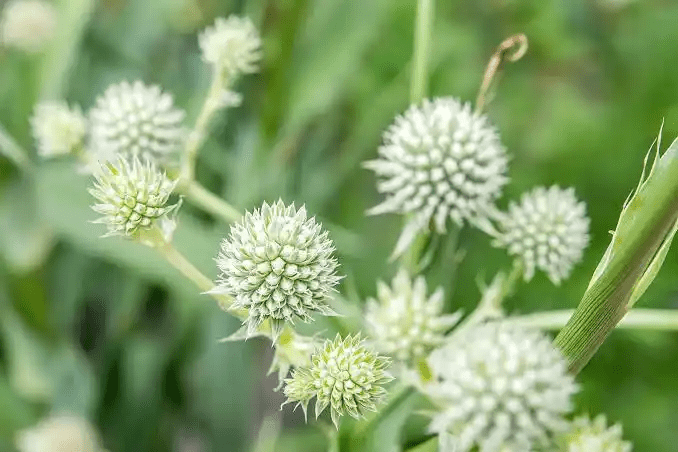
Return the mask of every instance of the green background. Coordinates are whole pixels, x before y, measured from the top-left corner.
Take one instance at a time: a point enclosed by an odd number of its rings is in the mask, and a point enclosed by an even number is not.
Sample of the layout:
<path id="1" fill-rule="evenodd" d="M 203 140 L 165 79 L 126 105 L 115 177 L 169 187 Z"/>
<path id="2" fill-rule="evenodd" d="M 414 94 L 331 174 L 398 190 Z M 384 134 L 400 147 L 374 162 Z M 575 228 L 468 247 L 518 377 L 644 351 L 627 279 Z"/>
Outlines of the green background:
<path id="1" fill-rule="evenodd" d="M 344 280 L 342 290 L 354 304 L 373 294 L 376 280 L 390 278 L 397 269 L 386 261 L 400 230 L 397 216 L 364 217 L 364 211 L 379 201 L 372 174 L 360 168 L 360 162 L 374 156 L 384 128 L 407 107 L 415 2 L 411 0 L 242 0 L 59 0 L 60 27 L 46 54 L 34 58 L 0 47 L 0 125 L 35 157 L 27 118 L 38 98 L 62 98 L 88 109 L 109 83 L 138 79 L 163 86 L 188 113 L 189 125 L 196 116 L 209 83 L 209 72 L 200 58 L 196 34 L 217 17 L 235 13 L 249 16 L 263 33 L 262 72 L 245 78 L 236 86 L 244 95 L 243 105 L 219 116 L 198 161 L 198 180 L 239 208 L 250 209 L 267 200 L 297 201 L 327 223 L 337 246 Z M 34 172 L 23 172 L 0 155 L 0 450 L 12 451 L 14 434 L 53 409 L 83 414 L 97 424 L 110 451 L 241 451 L 253 449 L 264 418 L 281 415 L 284 427 L 275 446 L 264 441 L 260 450 L 314 452 L 325 449 L 321 430 L 288 407 L 280 414 L 275 376 L 265 377 L 271 358 L 270 344 L 260 340 L 223 344 L 216 342 L 239 326 L 150 250 L 118 238 L 99 239 L 103 227 L 87 223 L 97 217 L 89 208 L 88 177 L 75 174 L 73 161 L 37 162 Z M 524 59 L 506 67 L 494 100 L 487 109 L 511 155 L 510 182 L 500 205 L 536 185 L 572 186 L 589 207 L 592 241 L 584 260 L 562 286 L 555 287 L 541 274 L 520 289 L 506 306 L 510 314 L 576 306 L 613 230 L 623 201 L 638 182 L 644 156 L 664 120 L 664 145 L 678 135 L 678 3 L 671 1 L 595 0 L 545 1 L 479 0 L 437 2 L 430 68 L 430 95 L 474 100 L 487 59 L 502 39 L 516 32 L 526 33 L 531 45 Z M 670 452 L 678 445 L 678 334 L 621 330 L 613 333 L 579 377 L 578 412 L 606 413 L 611 421 L 621 422 L 636 451 Z M 430 286 L 444 285 L 449 310 L 471 309 L 481 295 L 477 286 L 511 263 L 482 233 L 464 229 L 459 240 L 466 257 L 453 278 L 450 269 L 454 256 L 447 251 L 427 275 Z M 228 228 L 184 203 L 175 244 L 209 277 L 217 276 L 213 259 Z M 638 307 L 678 308 L 678 261 L 674 250 Z M 319 323 L 331 335 L 333 326 Z"/>

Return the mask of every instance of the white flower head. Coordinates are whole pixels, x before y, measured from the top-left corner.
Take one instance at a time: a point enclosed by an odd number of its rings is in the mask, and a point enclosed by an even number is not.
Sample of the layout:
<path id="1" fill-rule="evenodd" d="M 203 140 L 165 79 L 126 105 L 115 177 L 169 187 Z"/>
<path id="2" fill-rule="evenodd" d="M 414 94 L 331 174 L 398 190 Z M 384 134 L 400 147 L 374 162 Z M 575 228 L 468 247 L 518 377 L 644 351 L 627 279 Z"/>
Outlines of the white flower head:
<path id="1" fill-rule="evenodd" d="M 452 436 L 457 452 L 469 452 L 476 446 L 481 452 L 528 451 L 535 445 L 542 445 L 550 441 L 553 434 L 567 428 L 565 417 L 571 410 L 571 397 L 577 390 L 573 377 L 567 373 L 567 364 L 560 352 L 553 346 L 549 338 L 540 332 L 500 323 L 489 323 L 472 328 L 430 354 L 429 362 L 435 381 L 424 389 L 440 410 L 431 421 L 430 430 L 436 433 L 444 432 Z"/>
<path id="2" fill-rule="evenodd" d="M 562 452 L 632 452 L 632 443 L 622 440 L 622 427 L 618 424 L 608 427 L 606 419 L 604 415 L 598 415 L 594 420 L 587 416 L 578 417 L 574 419 L 568 432 L 562 436 L 560 444 Z"/>
<path id="3" fill-rule="evenodd" d="M 379 281 L 377 285 L 377 299 L 368 299 L 366 309 L 365 317 L 369 330 L 369 336 L 376 350 L 388 355 L 405 364 L 412 365 L 419 359 L 424 357 L 434 348 L 443 343 L 445 333 L 458 322 L 461 314 L 442 315 L 444 300 L 443 288 L 438 288 L 429 298 L 425 279 L 421 275 L 412 281 L 406 270 L 401 269 L 394 278 L 391 286 Z"/>
<path id="4" fill-rule="evenodd" d="M 448 218 L 460 226 L 465 222 L 487 217 L 508 180 L 507 175 L 508 159 L 496 129 L 490 125 L 487 116 L 473 112 L 470 104 L 463 104 L 452 96 L 424 101 L 422 105 L 413 105 L 388 128 L 383 137 L 383 144 L 378 148 L 379 159 L 363 163 L 365 167 L 374 171 L 378 179 L 377 190 L 386 195 L 386 199 L 380 204 L 369 210 L 369 214 L 395 213 L 411 215 L 412 219 L 406 225 L 396 246 L 395 255 L 401 254 L 420 230 L 427 229 L 430 223 L 439 234 L 445 231 Z"/>
<path id="5" fill-rule="evenodd" d="M 308 218 L 305 207 L 296 209 L 294 205 L 285 206 L 281 200 L 271 205 L 264 203 L 262 207 L 246 214 L 240 222 L 231 226 L 229 237 L 222 242 L 217 264 L 221 272 L 215 291 L 235 297 L 234 308 L 248 309 L 247 327 L 249 335 L 253 335 L 261 323 L 268 319 L 274 341 L 279 336 L 285 321 L 292 322 L 297 318 L 310 322 L 313 311 L 328 315 L 334 314 L 327 304 L 327 298 L 341 278 L 335 274 L 338 264 L 333 254 L 334 246 L 326 231 L 312 217 Z"/>
<path id="6" fill-rule="evenodd" d="M 38 154 L 43 157 L 50 157 L 64 155 L 75 152 L 83 147 L 87 126 L 87 122 L 79 107 L 69 108 L 65 102 L 41 102 L 36 107 L 30 121 L 34 138 L 37 143 Z"/>
<path id="7" fill-rule="evenodd" d="M 562 189 L 557 186 L 551 186 L 550 188 L 538 187 L 527 193 L 523 194 L 519 203 L 512 202 L 509 206 L 508 212 L 500 217 L 498 232 L 494 245 L 505 248 L 509 254 L 520 259 L 524 267 L 524 278 L 529 281 L 537 269 L 543 270 L 554 284 L 558 284 L 569 276 L 574 265 L 582 259 L 584 250 L 589 243 L 589 220 L 587 216 L 585 203 L 578 201 L 572 188 Z"/>
<path id="8" fill-rule="evenodd" d="M 346 413 L 357 419 L 364 417 L 366 412 L 375 411 L 377 405 L 388 392 L 381 386 L 393 379 L 385 370 L 390 364 L 389 358 L 377 354 L 365 347 L 364 342 L 359 336 L 348 336 L 342 339 L 338 334 L 334 340 L 327 340 L 322 348 L 316 351 L 311 358 L 312 363 L 309 368 L 294 368 L 291 378 L 285 380 L 284 393 L 288 400 L 284 403 L 297 402 L 297 406 L 301 405 L 305 414 L 310 400 L 316 396 L 315 413 L 317 418 L 329 405 L 333 422 L 338 429 L 339 417 Z"/>
<path id="9" fill-rule="evenodd" d="M 140 235 L 156 226 L 166 239 L 171 233 L 165 222 L 173 222 L 168 215 L 178 208 L 178 204 L 168 205 L 168 200 L 176 183 L 172 181 L 150 161 L 142 162 L 136 157 L 129 161 L 120 157 L 115 164 L 109 163 L 103 164 L 94 175 L 95 179 L 93 187 L 89 189 L 90 194 L 97 199 L 98 203 L 92 206 L 92 210 L 104 216 L 94 222 L 106 224 L 109 232 L 104 236 L 119 235 L 132 238 L 145 239 Z"/>
<path id="10" fill-rule="evenodd" d="M 53 36 L 57 25 L 57 11 L 50 2 L 39 0 L 10 0 L 4 7 L 0 21 L 0 44 L 18 49 L 24 52 L 34 54 L 43 50 Z"/>
<path id="11" fill-rule="evenodd" d="M 257 64 L 261 58 L 261 40 L 258 32 L 250 19 L 232 15 L 227 18 L 217 18 L 213 26 L 206 28 L 199 36 L 199 43 L 204 60 L 222 70 L 227 78 L 234 78 L 241 74 L 257 72 Z"/>
<path id="12" fill-rule="evenodd" d="M 16 441 L 17 449 L 21 452 L 98 452 L 103 450 L 97 433 L 94 428 L 86 419 L 68 414 L 55 414 L 43 420 L 33 427 L 20 431 L 17 436 Z"/>
<path id="13" fill-rule="evenodd" d="M 175 164 L 178 160 L 180 150 L 185 138 L 183 123 L 185 112 L 174 106 L 172 96 L 168 93 L 163 93 L 159 86 L 147 86 L 140 81 L 132 83 L 125 81 L 108 87 L 103 95 L 99 97 L 89 113 L 91 132 L 90 152 L 99 160 L 115 160 L 118 155 L 129 158 L 134 156 L 161 164 Z"/>

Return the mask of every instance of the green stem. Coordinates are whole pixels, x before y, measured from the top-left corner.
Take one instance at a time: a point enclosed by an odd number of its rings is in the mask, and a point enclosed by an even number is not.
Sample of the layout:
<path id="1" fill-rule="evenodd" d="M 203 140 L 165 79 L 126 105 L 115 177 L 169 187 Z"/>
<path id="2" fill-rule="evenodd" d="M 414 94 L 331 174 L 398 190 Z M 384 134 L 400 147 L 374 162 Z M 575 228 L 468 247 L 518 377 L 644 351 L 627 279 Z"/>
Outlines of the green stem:
<path id="1" fill-rule="evenodd" d="M 27 153 L 0 124 L 0 155 L 3 155 L 13 162 L 16 166 L 25 172 L 30 174 L 34 169 L 34 165 Z"/>
<path id="2" fill-rule="evenodd" d="M 433 14 L 435 6 L 434 0 L 419 0 L 417 6 L 417 11 L 414 34 L 414 45 L 412 71 L 410 91 L 410 103 L 415 104 L 421 102 L 427 94 L 428 76 L 428 64 L 430 52 L 433 20 Z"/>
<path id="3" fill-rule="evenodd" d="M 220 98 L 223 93 L 225 82 L 221 69 L 215 68 L 212 78 L 212 82 L 204 103 L 200 112 L 196 120 L 195 126 L 189 135 L 185 145 L 184 158 L 181 171 L 181 177 L 185 180 L 194 180 L 195 176 L 195 165 L 199 149 L 205 141 L 210 121 L 215 113 L 220 109 Z"/>
<path id="4" fill-rule="evenodd" d="M 617 326 L 617 328 L 630 329 L 641 329 L 661 331 L 678 331 L 678 310 L 658 309 L 635 309 L 628 312 Z M 557 310 L 555 311 L 548 311 L 506 318 L 506 322 L 532 328 L 536 328 L 546 330 L 557 330 L 562 329 L 573 314 L 575 310 Z"/>
<path id="5" fill-rule="evenodd" d="M 241 212 L 221 198 L 211 192 L 196 181 L 193 180 L 186 184 L 179 184 L 176 189 L 180 194 L 184 195 L 188 201 L 205 211 L 222 220 L 226 223 L 231 223 L 239 220 L 242 216 Z"/>
<path id="6" fill-rule="evenodd" d="M 415 388 L 412 386 L 406 385 L 408 386 L 402 386 L 395 391 L 386 404 L 379 409 L 371 418 L 358 425 L 354 436 L 360 442 L 364 444 L 380 424 L 386 418 L 403 404 L 411 395 L 415 393 Z"/>

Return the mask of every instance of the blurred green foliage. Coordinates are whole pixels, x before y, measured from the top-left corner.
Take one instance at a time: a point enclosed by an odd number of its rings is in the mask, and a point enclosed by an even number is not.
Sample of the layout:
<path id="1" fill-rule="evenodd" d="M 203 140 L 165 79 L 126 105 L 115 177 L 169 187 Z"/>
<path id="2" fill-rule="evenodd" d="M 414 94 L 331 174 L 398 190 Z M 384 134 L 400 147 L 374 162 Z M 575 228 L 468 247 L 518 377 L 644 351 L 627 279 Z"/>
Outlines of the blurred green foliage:
<path id="1" fill-rule="evenodd" d="M 376 279 L 390 278 L 396 269 L 386 261 L 399 231 L 400 219 L 394 216 L 366 218 L 363 212 L 378 201 L 372 176 L 358 164 L 375 154 L 382 131 L 407 105 L 415 0 L 58 0 L 62 20 L 57 37 L 43 56 L 32 57 L 0 48 L 0 128 L 35 157 L 27 119 L 37 99 L 62 98 L 88 109 L 107 85 L 125 79 L 161 84 L 194 119 L 209 83 L 209 72 L 200 60 L 196 34 L 218 16 L 236 13 L 249 16 L 262 31 L 265 57 L 261 73 L 244 79 L 237 88 L 244 93 L 244 105 L 219 118 L 199 158 L 198 179 L 241 209 L 251 208 L 264 200 L 295 200 L 330 223 L 346 279 L 343 287 L 355 303 L 373 293 Z M 66 410 L 89 417 L 99 426 L 109 451 L 237 451 L 253 449 L 263 419 L 278 412 L 281 395 L 272 391 L 276 379 L 265 377 L 272 351 L 264 341 L 217 344 L 239 326 L 149 250 L 117 238 L 99 239 L 84 176 L 74 174 L 73 162 L 37 162 L 33 170 L 23 171 L 10 159 L 0 158 L 0 450 L 12 451 L 14 434 L 52 410 Z M 536 184 L 574 186 L 579 197 L 588 203 L 592 224 L 592 243 L 583 262 L 568 282 L 555 289 L 542 275 L 520 289 L 507 305 L 511 313 L 575 307 L 607 243 L 623 202 L 638 180 L 644 155 L 665 118 L 665 142 L 678 134 L 678 4 L 670 1 L 596 0 L 481 0 L 470 2 L 437 2 L 431 66 L 431 96 L 453 95 L 473 101 L 487 60 L 502 38 L 523 31 L 531 42 L 527 55 L 504 72 L 496 98 L 488 109 L 512 155 L 509 186 L 502 204 Z M 678 442 L 678 334 L 623 331 L 614 333 L 579 377 L 583 389 L 576 399 L 581 412 L 606 412 L 611 420 L 621 422 L 636 451 L 670 452 Z M 479 298 L 478 281 L 486 281 L 509 261 L 480 232 L 464 230 L 459 241 L 467 256 L 454 277 L 449 273 L 455 256 L 446 252 L 430 272 L 429 284 L 445 286 L 450 309 L 470 310 Z M 217 275 L 213 259 L 227 228 L 185 204 L 175 244 L 209 277 Z M 325 447 L 321 429 L 304 425 L 301 412 L 281 412 L 284 427 L 274 451 L 317 452 Z M 638 306 L 678 308 L 678 262 L 674 251 Z M 398 439 L 405 413 L 397 413 L 377 430 L 378 440 L 364 449 L 377 451 Z M 402 435 L 415 437 L 423 422 L 415 417 Z M 265 440 L 259 450 L 271 449 Z"/>

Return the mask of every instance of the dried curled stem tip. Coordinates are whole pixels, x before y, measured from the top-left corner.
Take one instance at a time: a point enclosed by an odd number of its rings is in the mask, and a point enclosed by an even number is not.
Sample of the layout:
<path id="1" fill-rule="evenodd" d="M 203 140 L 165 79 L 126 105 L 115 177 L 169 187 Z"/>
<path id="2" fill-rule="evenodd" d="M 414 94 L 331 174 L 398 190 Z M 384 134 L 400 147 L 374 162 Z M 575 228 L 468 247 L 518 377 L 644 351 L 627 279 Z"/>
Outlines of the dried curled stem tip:
<path id="1" fill-rule="evenodd" d="M 476 108 L 478 112 L 481 112 L 487 100 L 487 95 L 489 90 L 496 75 L 505 61 L 515 62 L 521 59 L 527 51 L 528 47 L 528 39 L 524 34 L 520 33 L 512 36 L 502 41 L 490 59 L 486 68 L 476 101 Z"/>

